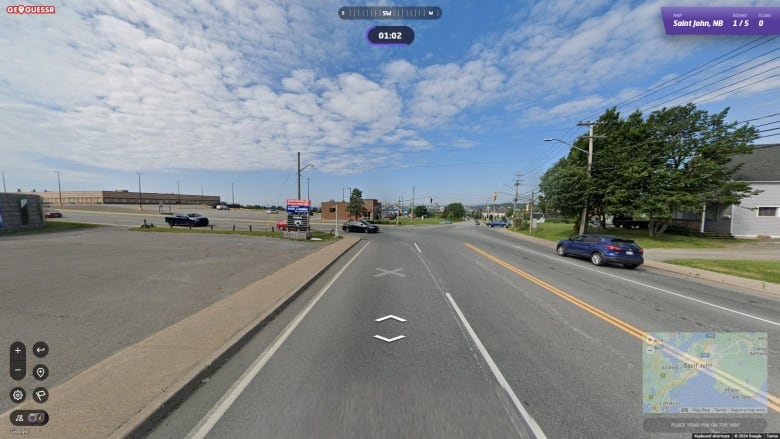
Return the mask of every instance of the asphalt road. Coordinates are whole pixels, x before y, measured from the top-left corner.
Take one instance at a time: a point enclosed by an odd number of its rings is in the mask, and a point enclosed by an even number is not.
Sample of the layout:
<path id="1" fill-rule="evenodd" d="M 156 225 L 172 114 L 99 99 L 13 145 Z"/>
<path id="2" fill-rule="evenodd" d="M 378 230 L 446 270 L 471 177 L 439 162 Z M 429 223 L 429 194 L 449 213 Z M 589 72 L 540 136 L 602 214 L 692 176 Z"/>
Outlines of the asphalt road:
<path id="1" fill-rule="evenodd" d="M 780 431 L 777 403 L 767 415 L 654 415 L 642 413 L 642 356 L 645 350 L 644 331 L 675 332 L 767 332 L 769 395 L 780 395 L 780 353 L 775 342 L 780 335 L 780 298 L 766 294 L 718 287 L 644 268 L 594 267 L 588 261 L 557 257 L 552 248 L 510 238 L 494 230 L 465 223 L 451 226 L 386 228 L 378 235 L 369 235 L 258 336 L 154 430 L 150 437 L 267 437 L 272 438 L 373 437 L 447 438 L 458 437 L 530 437 L 571 438 L 691 437 L 691 431 L 723 431 L 700 427 L 677 433 L 660 433 L 646 430 L 653 421 L 669 429 L 682 418 L 739 422 L 738 431 Z"/>

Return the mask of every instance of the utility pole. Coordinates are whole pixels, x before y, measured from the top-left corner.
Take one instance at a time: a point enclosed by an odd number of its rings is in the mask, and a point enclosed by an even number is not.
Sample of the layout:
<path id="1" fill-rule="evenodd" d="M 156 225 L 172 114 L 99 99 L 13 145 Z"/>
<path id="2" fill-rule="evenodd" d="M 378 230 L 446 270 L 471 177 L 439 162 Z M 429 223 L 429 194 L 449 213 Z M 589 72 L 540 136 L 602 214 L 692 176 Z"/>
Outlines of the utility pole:
<path id="1" fill-rule="evenodd" d="M 5 193 L 7 192 L 6 187 L 6 185 L 4 171 L 2 173 L 3 188 L 3 192 Z"/>
<path id="2" fill-rule="evenodd" d="M 177 181 L 177 204 L 181 205 L 180 188 L 180 181 Z"/>
<path id="3" fill-rule="evenodd" d="M 306 177 L 307 181 L 307 200 L 310 200 L 310 177 Z"/>
<path id="4" fill-rule="evenodd" d="M 533 232 L 533 210 L 534 196 L 534 192 L 532 189 L 531 194 L 531 196 L 529 206 L 529 216 L 530 214 L 529 221 L 530 224 L 529 229 L 529 233 L 532 234 Z"/>
<path id="5" fill-rule="evenodd" d="M 399 217 L 401 216 L 402 208 L 401 201 L 401 197 L 399 197 L 398 203 L 398 207 L 396 215 L 396 225 L 399 225 Z"/>
<path id="6" fill-rule="evenodd" d="M 231 189 L 232 205 L 235 206 L 234 188 L 234 182 L 231 182 Z"/>
<path id="7" fill-rule="evenodd" d="M 411 202 L 411 207 L 410 214 L 411 212 L 412 221 L 413 223 L 414 217 L 414 210 L 415 192 L 415 188 L 413 185 L 413 192 Z"/>
<path id="8" fill-rule="evenodd" d="M 522 175 L 518 173 L 515 176 L 514 184 L 515 188 L 515 192 L 513 202 L 513 207 L 512 224 L 515 229 L 519 229 L 518 225 L 516 221 L 517 213 L 517 208 L 518 194 L 520 183 Z"/>
<path id="9" fill-rule="evenodd" d="M 58 182 L 59 200 L 59 204 L 61 208 L 63 206 L 62 195 L 60 179 L 60 173 L 61 171 L 57 170 L 59 171 L 55 171 L 57 174 Z"/>
<path id="10" fill-rule="evenodd" d="M 589 181 L 590 179 L 592 168 L 592 161 L 594 142 L 595 137 L 606 137 L 604 136 L 594 136 L 594 126 L 600 122 L 587 121 L 589 122 L 580 122 L 576 125 L 581 126 L 589 126 L 589 133 L 588 137 L 589 143 L 587 168 L 588 176 Z M 585 205 L 583 209 L 581 221 L 580 226 L 580 234 L 584 234 L 586 230 L 588 209 L 587 202 L 588 197 L 586 195 L 585 200 Z"/>
<path id="11" fill-rule="evenodd" d="M 204 194 L 203 185 L 201 185 L 201 205 L 205 204 L 204 203 Z"/>
<path id="12" fill-rule="evenodd" d="M 139 191 L 138 189 L 139 203 L 139 211 L 142 210 L 142 199 L 141 180 L 141 176 L 143 174 L 139 171 L 138 173 L 137 171 L 138 179 L 138 183 Z"/>

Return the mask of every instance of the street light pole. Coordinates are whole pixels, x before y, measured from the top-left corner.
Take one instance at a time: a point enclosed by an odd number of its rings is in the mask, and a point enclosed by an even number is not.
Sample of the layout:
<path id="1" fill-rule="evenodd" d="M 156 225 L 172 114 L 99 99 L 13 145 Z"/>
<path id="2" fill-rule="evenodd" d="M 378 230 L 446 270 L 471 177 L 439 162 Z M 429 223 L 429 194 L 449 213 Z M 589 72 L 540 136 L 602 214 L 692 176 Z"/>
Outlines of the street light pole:
<path id="1" fill-rule="evenodd" d="M 298 152 L 297 155 L 297 185 L 298 189 L 297 194 L 297 199 L 301 200 L 301 172 L 310 167 L 314 167 L 314 165 L 310 164 L 308 164 L 301 168 L 300 161 L 300 152 Z"/>
<path id="2" fill-rule="evenodd" d="M 141 181 L 141 177 L 142 173 L 141 172 L 137 172 L 138 178 L 138 185 L 139 189 L 138 193 L 139 199 L 139 210 L 142 210 L 142 196 Z"/>
<path id="3" fill-rule="evenodd" d="M 6 187 L 6 185 L 4 171 L 2 173 L 3 188 L 3 192 L 5 193 L 7 192 Z"/>
<path id="4" fill-rule="evenodd" d="M 181 205 L 180 188 L 180 181 L 177 181 L 177 204 Z"/>
<path id="5" fill-rule="evenodd" d="M 307 181 L 307 200 L 310 200 L 310 177 L 306 177 Z"/>
<path id="6" fill-rule="evenodd" d="M 231 193 L 232 205 L 235 206 L 234 188 L 234 182 L 231 182 Z"/>
<path id="7" fill-rule="evenodd" d="M 63 206 L 62 195 L 60 177 L 60 173 L 61 171 L 57 170 L 59 171 L 55 171 L 57 174 L 58 182 L 59 202 L 60 207 L 62 207 Z"/>

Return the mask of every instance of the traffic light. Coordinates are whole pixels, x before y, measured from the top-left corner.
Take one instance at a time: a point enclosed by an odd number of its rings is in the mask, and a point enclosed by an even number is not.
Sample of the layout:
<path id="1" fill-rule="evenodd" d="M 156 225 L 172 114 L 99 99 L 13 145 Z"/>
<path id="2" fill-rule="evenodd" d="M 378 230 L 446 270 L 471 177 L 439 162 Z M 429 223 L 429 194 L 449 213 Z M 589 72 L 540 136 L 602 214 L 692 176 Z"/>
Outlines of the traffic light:
<path id="1" fill-rule="evenodd" d="M 494 192 L 493 197 L 493 201 L 496 201 L 497 197 L 497 193 Z"/>
<path id="2" fill-rule="evenodd" d="M 527 203 L 526 206 L 526 212 L 530 212 L 531 204 L 532 203 Z"/>

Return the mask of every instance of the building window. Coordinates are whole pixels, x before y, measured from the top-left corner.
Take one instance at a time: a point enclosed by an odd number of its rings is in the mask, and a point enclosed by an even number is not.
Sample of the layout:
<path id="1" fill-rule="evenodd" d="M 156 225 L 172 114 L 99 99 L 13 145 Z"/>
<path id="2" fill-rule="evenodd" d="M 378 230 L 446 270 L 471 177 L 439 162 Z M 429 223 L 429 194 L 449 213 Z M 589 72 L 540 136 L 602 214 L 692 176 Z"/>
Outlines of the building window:
<path id="1" fill-rule="evenodd" d="M 761 217 L 773 217 L 777 216 L 778 207 L 758 207 L 758 216 Z"/>
<path id="2" fill-rule="evenodd" d="M 717 221 L 718 207 L 717 203 L 716 205 L 707 205 L 705 212 L 705 221 Z"/>

